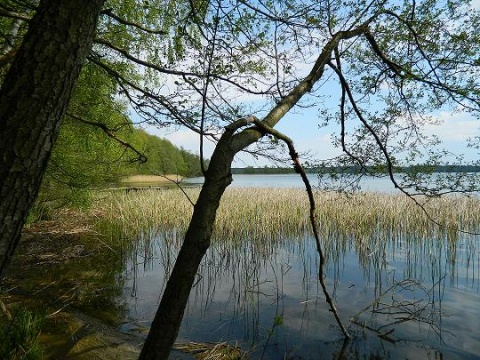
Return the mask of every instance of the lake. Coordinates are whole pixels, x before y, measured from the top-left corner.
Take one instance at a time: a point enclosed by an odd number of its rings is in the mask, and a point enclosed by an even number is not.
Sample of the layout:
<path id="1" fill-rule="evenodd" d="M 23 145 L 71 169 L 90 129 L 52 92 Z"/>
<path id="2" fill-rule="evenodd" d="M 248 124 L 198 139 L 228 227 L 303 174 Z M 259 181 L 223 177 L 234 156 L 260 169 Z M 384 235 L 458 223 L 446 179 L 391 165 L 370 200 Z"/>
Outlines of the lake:
<path id="1" fill-rule="evenodd" d="M 177 342 L 227 342 L 238 345 L 254 359 L 480 359 L 480 249 L 478 236 L 463 234 L 434 239 L 419 235 L 415 238 L 393 235 L 360 247 L 355 238 L 332 241 L 325 239 L 323 245 L 327 254 L 326 275 L 327 286 L 335 301 L 341 317 L 354 338 L 346 344 L 327 306 L 317 278 L 319 261 L 312 236 L 283 237 L 280 233 L 278 240 L 260 249 L 258 243 L 250 238 L 234 243 L 220 241 L 213 244 L 199 270 L 197 283 L 192 291 Z M 136 250 L 129 258 L 122 279 L 124 283 L 123 297 L 119 301 L 128 309 L 121 328 L 123 332 L 138 333 L 149 327 L 155 313 L 167 275 L 171 270 L 183 238 L 175 230 L 151 232 L 151 237 L 138 240 Z M 303 184 L 296 175 L 234 175 L 233 187 L 299 187 Z M 388 184 L 387 179 L 374 179 L 368 186 L 369 191 L 383 191 Z M 189 179 L 192 184 L 202 179 Z"/>
<path id="2" fill-rule="evenodd" d="M 305 187 L 299 174 L 254 174 L 250 175 L 242 174 L 234 174 L 231 187 L 271 187 L 278 188 Z M 363 191 L 398 192 L 388 177 L 379 178 L 369 177 L 364 177 L 360 180 L 360 184 Z M 321 182 L 316 174 L 307 174 L 309 181 L 312 186 L 324 185 L 328 182 L 326 179 Z M 189 185 L 201 185 L 204 180 L 202 177 L 196 177 L 194 178 L 186 178 L 182 183 Z M 337 182 L 338 186 L 344 183 Z"/>

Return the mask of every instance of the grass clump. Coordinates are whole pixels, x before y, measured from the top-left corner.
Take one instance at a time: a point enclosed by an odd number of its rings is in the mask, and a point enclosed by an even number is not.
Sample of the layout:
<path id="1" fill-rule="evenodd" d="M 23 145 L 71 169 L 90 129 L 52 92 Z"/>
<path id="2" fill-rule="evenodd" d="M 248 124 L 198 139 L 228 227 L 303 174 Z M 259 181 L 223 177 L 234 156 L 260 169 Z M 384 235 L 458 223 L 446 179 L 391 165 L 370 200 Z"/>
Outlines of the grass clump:
<path id="1" fill-rule="evenodd" d="M 45 317 L 37 313 L 32 312 L 26 308 L 20 307 L 11 315 L 5 308 L 4 311 L 6 316 L 0 329 L 0 359 L 11 360 L 18 360 L 22 359 L 29 360 L 43 359 L 43 352 L 38 339 L 42 329 Z"/>

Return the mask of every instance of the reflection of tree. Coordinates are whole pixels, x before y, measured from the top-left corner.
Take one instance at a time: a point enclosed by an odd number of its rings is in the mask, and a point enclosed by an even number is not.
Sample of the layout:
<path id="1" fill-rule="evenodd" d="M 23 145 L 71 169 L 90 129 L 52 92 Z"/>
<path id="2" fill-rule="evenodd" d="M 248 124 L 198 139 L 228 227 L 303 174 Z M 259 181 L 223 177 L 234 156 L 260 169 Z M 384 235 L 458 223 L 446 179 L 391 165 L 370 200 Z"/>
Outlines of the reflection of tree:
<path id="1" fill-rule="evenodd" d="M 266 346 L 266 354 L 277 351 L 296 352 L 302 345 L 328 336 L 321 332 L 311 333 L 312 326 L 328 316 L 322 306 L 324 301 L 317 279 L 319 261 L 310 238 L 286 238 L 278 236 L 266 241 L 253 238 L 236 241 L 216 240 L 199 269 L 186 313 L 191 320 L 186 322 L 184 334 L 199 336 L 199 341 L 244 341 L 243 347 L 260 355 Z M 461 259 L 458 251 L 451 248 L 459 246 L 446 239 L 401 237 L 392 240 L 380 239 L 371 239 L 367 246 L 359 247 L 355 239 L 347 239 L 343 242 L 324 241 L 329 254 L 326 267 L 327 275 L 336 291 L 334 297 L 340 299 L 343 312 L 358 311 L 354 304 L 342 300 L 348 292 L 362 292 L 362 298 L 374 298 L 352 317 L 352 322 L 358 325 L 380 341 L 409 343 L 421 339 L 424 334 L 433 333 L 440 341 L 449 331 L 442 322 L 446 312 L 442 306 L 446 284 L 452 271 L 461 274 L 472 266 L 468 261 L 473 255 L 466 252 Z M 156 262 L 158 273 L 167 274 L 171 271 L 175 255 L 179 248 L 181 236 L 173 231 L 159 232 L 152 231 L 153 237 L 139 242 L 136 263 L 137 269 L 149 271 Z M 356 325 L 350 328 L 354 340 L 344 345 L 342 341 L 319 342 L 319 346 L 326 346 L 334 352 L 345 346 L 344 353 L 352 354 L 363 340 Z M 348 256 L 357 257 L 359 264 L 359 273 L 365 282 L 346 283 L 345 262 L 350 261 Z M 197 328 L 215 329 L 207 334 L 195 334 Z M 476 247 L 464 245 L 460 247 L 475 252 Z M 292 305 L 292 297 L 303 299 Z M 165 279 L 160 279 L 158 283 L 165 287 Z M 300 279 L 293 288 L 292 279 Z M 140 287 L 138 297 L 144 297 Z M 328 331 L 321 327 L 318 331 Z"/>
<path id="2" fill-rule="evenodd" d="M 111 245 L 109 250 L 105 251 L 105 244 L 99 236 L 90 234 L 60 233 L 53 231 L 42 231 L 38 230 L 31 233 L 27 232 L 19 250 L 19 254 L 13 258 L 12 265 L 6 273 L 5 284 L 12 283 L 12 287 L 5 285 L 12 296 L 19 295 L 28 302 L 33 301 L 39 306 L 45 306 L 51 318 L 66 310 L 76 309 L 101 319 L 108 323 L 113 323 L 123 316 L 126 309 L 123 303 L 118 301 L 126 280 L 118 275 L 123 273 L 125 265 L 118 247 Z"/>

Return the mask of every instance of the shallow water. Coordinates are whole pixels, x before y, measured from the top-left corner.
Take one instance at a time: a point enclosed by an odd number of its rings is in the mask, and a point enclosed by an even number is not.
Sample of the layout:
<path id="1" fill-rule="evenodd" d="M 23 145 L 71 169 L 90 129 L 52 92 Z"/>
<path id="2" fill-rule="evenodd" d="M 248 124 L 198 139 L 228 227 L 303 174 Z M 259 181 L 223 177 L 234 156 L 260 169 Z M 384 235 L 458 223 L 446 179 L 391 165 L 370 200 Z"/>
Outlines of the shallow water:
<path id="1" fill-rule="evenodd" d="M 309 237 L 298 239 L 280 238 L 273 244 L 257 244 L 248 238 L 240 245 L 232 245 L 226 240 L 214 244 L 203 261 L 185 313 L 178 341 L 238 343 L 254 359 L 276 359 L 285 358 L 308 359 L 364 358 L 413 359 L 480 359 L 480 247 L 477 238 L 465 236 L 457 239 L 372 239 L 373 246 L 361 247 L 352 239 L 324 244 L 328 257 L 326 267 L 327 285 L 336 302 L 341 317 L 353 336 L 351 341 L 345 344 L 325 301 L 317 280 L 318 258 L 313 239 Z M 123 302 L 129 311 L 121 328 L 128 332 L 140 332 L 148 328 L 156 310 L 165 281 L 165 276 L 171 269 L 182 238 L 173 231 L 142 240 L 127 265 Z M 350 318 L 355 318 L 357 324 L 349 323 Z"/>

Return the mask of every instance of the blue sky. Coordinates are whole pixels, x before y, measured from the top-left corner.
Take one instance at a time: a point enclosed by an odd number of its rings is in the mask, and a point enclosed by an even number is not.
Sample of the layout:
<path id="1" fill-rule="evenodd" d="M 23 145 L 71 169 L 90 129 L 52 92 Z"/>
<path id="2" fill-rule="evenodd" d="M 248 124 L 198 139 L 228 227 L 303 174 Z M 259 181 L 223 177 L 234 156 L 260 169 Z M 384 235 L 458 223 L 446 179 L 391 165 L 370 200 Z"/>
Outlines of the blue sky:
<path id="1" fill-rule="evenodd" d="M 297 149 L 300 153 L 307 152 L 312 156 L 319 160 L 331 158 L 340 154 L 340 150 L 332 146 L 331 133 L 339 133 L 339 127 L 333 124 L 320 128 L 319 125 L 323 120 L 318 117 L 317 109 L 301 109 L 295 108 L 280 121 L 276 128 L 294 140 Z M 443 111 L 432 115 L 438 120 L 439 124 L 425 126 L 424 133 L 428 135 L 436 134 L 443 143 L 442 147 L 454 154 L 465 154 L 465 161 L 478 161 L 480 157 L 477 150 L 467 148 L 466 144 L 467 138 L 480 136 L 480 121 L 467 114 Z M 185 128 L 160 128 L 148 127 L 146 131 L 169 140 L 178 147 L 182 147 L 195 153 L 199 153 L 199 138 L 197 134 Z M 338 107 L 339 91 L 337 86 L 331 82 L 325 81 L 320 89 L 324 96 L 326 105 L 333 110 Z M 235 167 L 274 165 L 270 161 L 263 159 L 256 159 L 252 156 L 247 154 L 238 154 L 233 165 Z M 296 63 L 297 76 L 307 73 L 311 64 Z M 204 149 L 208 158 L 212 152 L 214 147 L 213 143 L 206 141 Z M 253 100 L 251 98 L 239 96 L 236 101 L 248 104 Z M 474 0 L 473 7 L 479 8 L 480 0 Z M 258 100 L 253 104 L 261 104 Z M 256 114 L 260 119 L 262 114 Z"/>
<path id="2" fill-rule="evenodd" d="M 332 145 L 331 134 L 338 131 L 338 126 L 330 125 L 323 128 L 318 127 L 321 122 L 315 110 L 294 111 L 285 116 L 280 122 L 276 128 L 291 138 L 299 152 L 306 152 L 318 159 L 327 159 L 340 154 L 339 150 Z M 480 121 L 475 119 L 468 115 L 444 112 L 435 117 L 441 121 L 439 125 L 428 125 L 424 132 L 428 134 L 435 134 L 442 140 L 444 148 L 455 154 L 465 154 L 465 159 L 472 161 L 479 160 L 477 150 L 466 148 L 466 141 L 468 137 L 480 136 Z M 182 147 L 195 153 L 199 153 L 199 138 L 197 134 L 185 128 L 159 128 L 148 127 L 148 132 L 167 139 L 177 146 Z M 255 159 L 251 155 L 243 153 L 237 156 L 233 166 L 237 167 L 273 165 L 268 159 Z M 207 141 L 205 145 L 205 155 L 209 157 L 215 145 Z"/>

